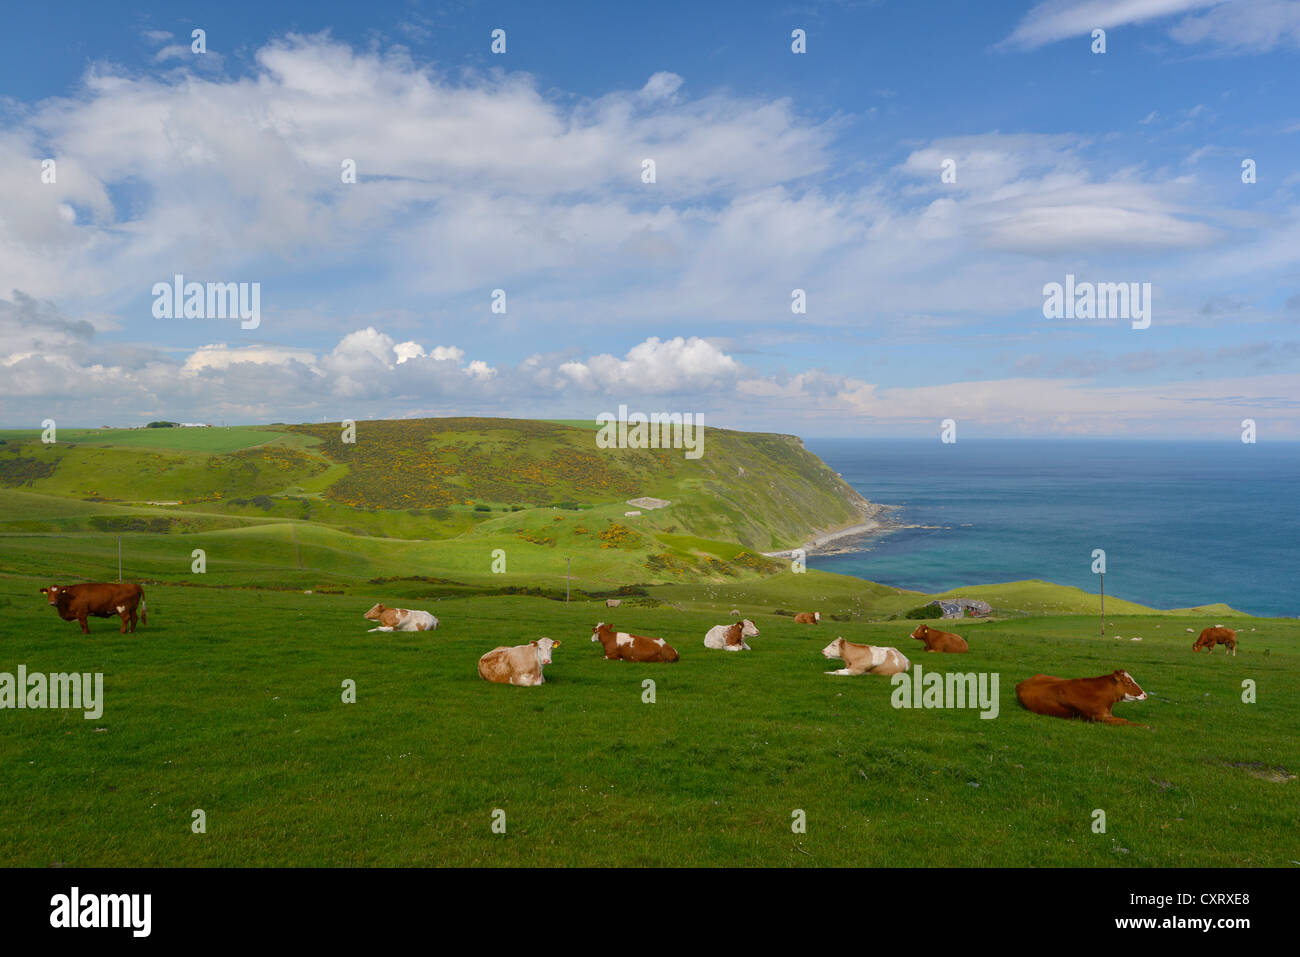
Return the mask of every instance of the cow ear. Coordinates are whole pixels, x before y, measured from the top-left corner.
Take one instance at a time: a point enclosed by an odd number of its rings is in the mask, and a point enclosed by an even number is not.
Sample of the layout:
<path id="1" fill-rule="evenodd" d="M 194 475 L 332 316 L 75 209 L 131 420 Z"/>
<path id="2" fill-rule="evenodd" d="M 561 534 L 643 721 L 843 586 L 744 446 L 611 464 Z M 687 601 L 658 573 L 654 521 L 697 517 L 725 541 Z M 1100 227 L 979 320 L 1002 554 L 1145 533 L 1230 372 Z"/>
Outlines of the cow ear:
<path id="1" fill-rule="evenodd" d="M 538 643 L 538 642 L 534 640 L 529 643 L 531 647 L 537 647 Z"/>
<path id="2" fill-rule="evenodd" d="M 554 640 L 556 641 L 553 641 L 553 648 L 555 647 L 559 647 L 562 641 L 558 640 Z"/>

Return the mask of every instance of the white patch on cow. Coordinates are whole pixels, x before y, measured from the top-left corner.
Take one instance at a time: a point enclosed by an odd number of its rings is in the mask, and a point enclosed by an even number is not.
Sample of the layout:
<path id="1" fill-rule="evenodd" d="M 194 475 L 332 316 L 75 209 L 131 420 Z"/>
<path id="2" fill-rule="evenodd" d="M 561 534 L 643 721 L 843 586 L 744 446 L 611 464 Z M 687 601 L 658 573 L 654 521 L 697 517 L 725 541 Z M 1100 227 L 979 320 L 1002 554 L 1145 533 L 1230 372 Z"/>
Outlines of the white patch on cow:
<path id="1" fill-rule="evenodd" d="M 616 634 L 617 644 L 621 646 L 632 643 L 632 636 L 628 633 L 620 632 Z"/>
<path id="2" fill-rule="evenodd" d="M 666 644 L 665 640 L 661 639 L 653 639 L 655 643 L 662 647 Z"/>
<path id="3" fill-rule="evenodd" d="M 885 647 L 875 646 L 871 646 L 870 667 L 875 668 L 887 661 L 889 649 Z"/>
<path id="4" fill-rule="evenodd" d="M 125 605 L 119 605 L 115 607 L 119 614 L 123 613 L 127 610 Z"/>

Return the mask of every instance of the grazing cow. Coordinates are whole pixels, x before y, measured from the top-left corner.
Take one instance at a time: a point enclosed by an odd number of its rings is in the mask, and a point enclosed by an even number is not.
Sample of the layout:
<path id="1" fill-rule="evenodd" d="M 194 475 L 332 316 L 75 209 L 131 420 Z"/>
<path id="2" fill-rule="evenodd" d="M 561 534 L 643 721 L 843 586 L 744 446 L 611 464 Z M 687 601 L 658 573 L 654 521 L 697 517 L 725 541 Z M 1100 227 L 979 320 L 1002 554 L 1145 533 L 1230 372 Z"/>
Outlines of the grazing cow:
<path id="1" fill-rule="evenodd" d="M 624 632 L 616 632 L 608 624 L 601 622 L 593 630 L 591 640 L 602 644 L 605 658 L 609 660 L 622 660 L 640 662 L 675 662 L 679 660 L 679 653 L 662 639 L 634 635 Z"/>
<path id="2" fill-rule="evenodd" d="M 606 600 L 606 606 L 612 608 L 616 608 L 620 606 L 622 602 L 618 599 L 611 598 Z"/>
<path id="3" fill-rule="evenodd" d="M 1217 625 L 1203 630 L 1192 647 L 1192 651 L 1199 651 L 1203 648 L 1208 649 L 1209 653 L 1213 654 L 1215 646 L 1222 643 L 1225 647 L 1225 658 L 1230 651 L 1232 655 L 1236 656 L 1237 636 L 1236 630 Z"/>
<path id="4" fill-rule="evenodd" d="M 845 667 L 826 674 L 852 676 L 865 674 L 892 675 L 908 671 L 910 667 L 910 661 L 896 649 L 891 647 L 865 645 L 847 641 L 839 636 L 822 650 L 822 655 L 829 659 L 839 659 L 845 662 Z"/>
<path id="5" fill-rule="evenodd" d="M 911 637 L 924 643 L 927 652 L 965 653 L 968 649 L 968 643 L 957 634 L 932 628 L 922 623 L 911 633 Z"/>
<path id="6" fill-rule="evenodd" d="M 438 620 L 428 611 L 390 608 L 378 602 L 362 616 L 368 620 L 379 622 L 379 627 L 369 629 L 370 632 L 387 632 L 400 631 L 405 632 L 426 631 L 438 628 Z"/>
<path id="7" fill-rule="evenodd" d="M 1039 714 L 1062 718 L 1074 718 L 1120 725 L 1136 724 L 1111 714 L 1112 705 L 1121 702 L 1146 700 L 1147 695 L 1125 670 L 1117 670 L 1109 674 L 1091 678 L 1066 679 L 1039 674 L 1018 684 L 1016 688 L 1017 698 L 1026 709 Z"/>
<path id="8" fill-rule="evenodd" d="M 542 666 L 552 663 L 552 651 L 562 642 L 544 637 L 524 645 L 498 647 L 486 653 L 479 659 L 478 670 L 480 677 L 490 682 L 510 684 L 520 686 L 536 686 L 544 683 Z"/>
<path id="9" fill-rule="evenodd" d="M 140 623 L 147 624 L 147 608 L 141 586 L 133 583 L 86 583 L 68 586 L 53 585 L 39 589 L 64 621 L 78 621 L 83 635 L 89 632 L 87 621 L 88 616 L 107 617 L 117 614 L 121 620 L 121 633 L 127 633 L 129 624 L 131 633 L 136 629 L 138 607 Z"/>
<path id="10" fill-rule="evenodd" d="M 818 624 L 820 619 L 820 612 L 808 613 L 799 613 L 794 616 L 795 623 Z"/>
<path id="11" fill-rule="evenodd" d="M 757 636 L 760 632 L 751 620 L 745 619 L 730 625 L 718 625 L 710 629 L 706 635 L 704 641 L 706 648 L 730 651 L 752 650 L 744 640 L 744 638 Z"/>

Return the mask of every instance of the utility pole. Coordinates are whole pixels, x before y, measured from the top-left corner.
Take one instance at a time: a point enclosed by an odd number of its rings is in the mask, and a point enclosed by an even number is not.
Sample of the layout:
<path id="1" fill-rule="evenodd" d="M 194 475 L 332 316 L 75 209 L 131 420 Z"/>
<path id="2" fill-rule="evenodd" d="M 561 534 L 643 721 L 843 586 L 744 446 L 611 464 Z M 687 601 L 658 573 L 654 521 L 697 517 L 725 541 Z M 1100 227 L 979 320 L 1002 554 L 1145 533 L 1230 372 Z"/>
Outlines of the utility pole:
<path id="1" fill-rule="evenodd" d="M 1101 636 L 1103 640 L 1105 637 L 1105 626 L 1104 603 L 1104 573 L 1099 573 L 1101 606 Z"/>
<path id="2" fill-rule="evenodd" d="M 119 574 L 118 576 L 119 584 L 122 580 L 122 548 L 121 537 L 119 534 L 118 539 L 118 554 Z"/>
<path id="3" fill-rule="evenodd" d="M 568 603 L 570 599 L 571 569 L 571 556 L 566 559 L 566 603 Z"/>

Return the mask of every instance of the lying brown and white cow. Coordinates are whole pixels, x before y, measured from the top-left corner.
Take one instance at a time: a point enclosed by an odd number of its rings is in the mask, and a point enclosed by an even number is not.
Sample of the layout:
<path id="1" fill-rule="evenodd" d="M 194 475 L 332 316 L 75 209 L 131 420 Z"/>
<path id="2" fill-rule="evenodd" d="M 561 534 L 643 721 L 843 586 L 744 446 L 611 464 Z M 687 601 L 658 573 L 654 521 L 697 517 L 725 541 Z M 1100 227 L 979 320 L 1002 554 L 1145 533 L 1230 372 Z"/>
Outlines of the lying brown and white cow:
<path id="1" fill-rule="evenodd" d="M 839 659 L 845 662 L 845 668 L 825 673 L 833 675 L 860 675 L 865 674 L 892 675 L 908 671 L 910 667 L 910 661 L 896 649 L 891 647 L 865 645 L 847 641 L 840 636 L 823 648 L 822 655 L 829 659 Z"/>
<path id="2" fill-rule="evenodd" d="M 1039 674 L 1018 684 L 1016 688 L 1017 698 L 1026 709 L 1039 714 L 1063 718 L 1072 718 L 1122 725 L 1136 724 L 1113 715 L 1110 710 L 1116 703 L 1145 700 L 1147 695 L 1125 670 L 1117 670 L 1109 674 L 1091 678 L 1066 679 Z"/>
<path id="3" fill-rule="evenodd" d="M 818 624 L 820 619 L 820 612 L 808 613 L 799 613 L 794 616 L 795 623 L 805 623 Z"/>
<path id="4" fill-rule="evenodd" d="M 410 632 L 431 630 L 438 628 L 438 620 L 428 611 L 390 608 L 378 602 L 362 616 L 368 620 L 379 622 L 379 627 L 369 629 L 370 632 L 391 632 L 395 631 Z"/>
<path id="5" fill-rule="evenodd" d="M 1192 647 L 1192 651 L 1199 651 L 1203 648 L 1207 648 L 1212 655 L 1216 644 L 1223 644 L 1225 648 L 1225 658 L 1229 651 L 1235 657 L 1237 642 L 1237 634 L 1235 630 L 1217 625 L 1203 630 Z"/>
<path id="6" fill-rule="evenodd" d="M 710 629 L 706 634 L 704 641 L 706 648 L 730 651 L 752 650 L 745 641 L 744 638 L 757 636 L 759 631 L 752 621 L 747 618 L 730 625 L 717 625 Z"/>
<path id="7" fill-rule="evenodd" d="M 117 614 L 121 620 L 121 633 L 128 633 L 128 622 L 132 633 L 136 628 L 138 607 L 140 623 L 147 624 L 147 609 L 141 586 L 133 583 L 86 583 L 68 586 L 54 585 L 39 589 L 50 605 L 54 606 L 62 619 L 67 621 L 78 620 L 83 635 L 89 632 L 87 621 L 88 616 L 107 617 Z"/>
<path id="8" fill-rule="evenodd" d="M 542 666 L 552 663 L 552 651 L 562 642 L 545 637 L 524 645 L 499 647 L 488 652 L 478 660 L 478 674 L 487 681 L 522 686 L 536 686 L 544 683 Z"/>
<path id="9" fill-rule="evenodd" d="M 911 633 L 911 637 L 924 643 L 927 652 L 963 653 L 968 651 L 968 643 L 957 634 L 932 628 L 922 623 Z"/>
<path id="10" fill-rule="evenodd" d="M 662 639 L 617 632 L 608 624 L 601 622 L 593 629 L 591 640 L 600 642 L 604 650 L 604 657 L 609 660 L 622 660 L 640 662 L 675 662 L 679 660 L 679 653 Z"/>

